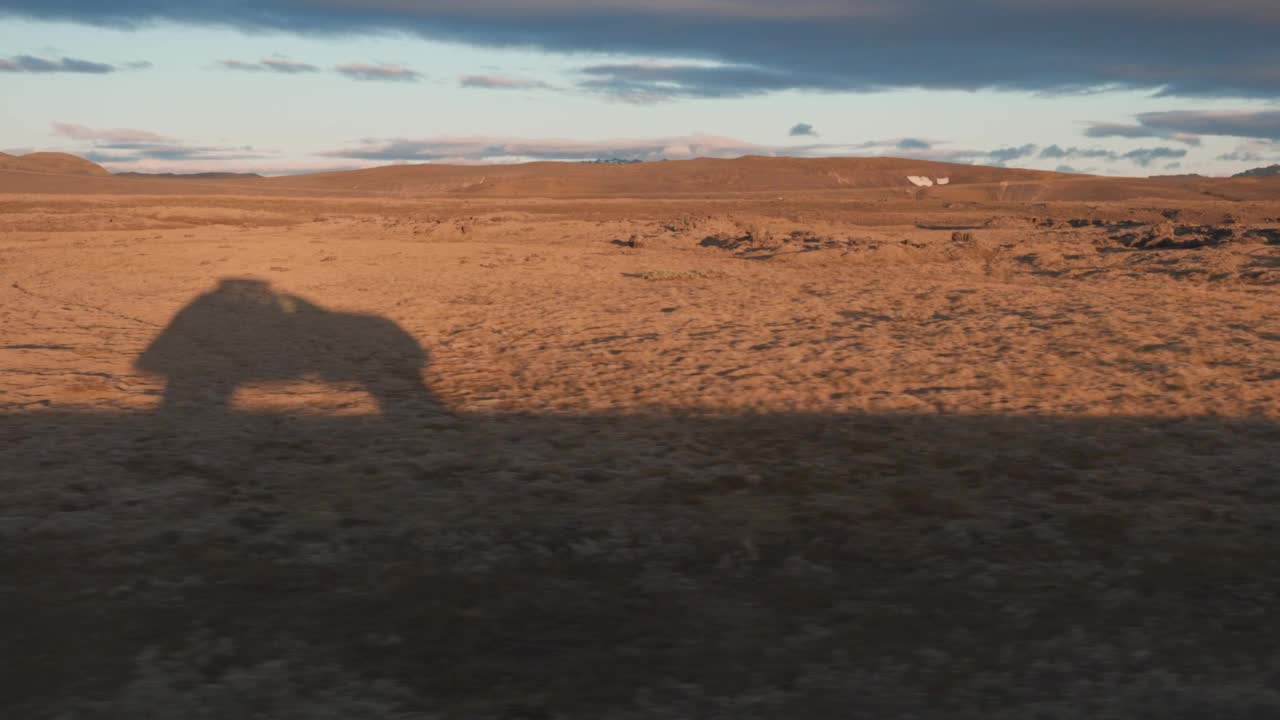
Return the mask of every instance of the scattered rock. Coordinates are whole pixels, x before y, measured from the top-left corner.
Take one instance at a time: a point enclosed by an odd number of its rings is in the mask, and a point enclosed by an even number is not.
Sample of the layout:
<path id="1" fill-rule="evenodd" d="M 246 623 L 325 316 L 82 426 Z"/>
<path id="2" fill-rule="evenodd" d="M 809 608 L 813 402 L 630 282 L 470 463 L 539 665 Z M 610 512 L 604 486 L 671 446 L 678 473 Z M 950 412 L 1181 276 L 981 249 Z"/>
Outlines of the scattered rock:
<path id="1" fill-rule="evenodd" d="M 647 271 L 635 274 L 630 276 L 649 281 L 663 281 L 705 279 L 715 279 L 724 277 L 724 273 L 717 271 L 694 270 L 682 271 L 673 271 L 660 270 L 656 271 Z"/>
<path id="2" fill-rule="evenodd" d="M 1280 245 L 1280 229 L 1260 228 L 1255 228 L 1245 232 L 1246 236 L 1260 238 L 1264 239 L 1267 244 L 1272 245 Z"/>
<path id="3" fill-rule="evenodd" d="M 1025 227 L 1029 224 L 1029 220 L 1025 218 L 1006 216 L 997 216 L 989 219 L 982 224 L 987 228 L 1018 228 Z"/>
<path id="4" fill-rule="evenodd" d="M 1112 239 L 1131 249 L 1151 250 L 1158 249 L 1192 249 L 1220 246 L 1236 239 L 1236 230 L 1228 227 L 1175 225 L 1166 221 L 1150 226 L 1145 232 L 1132 232 L 1111 234 Z"/>
<path id="5" fill-rule="evenodd" d="M 704 237 L 699 244 L 700 247 L 712 247 L 724 249 L 734 249 L 745 242 L 747 238 L 738 238 L 734 239 L 728 238 L 718 235 Z"/>

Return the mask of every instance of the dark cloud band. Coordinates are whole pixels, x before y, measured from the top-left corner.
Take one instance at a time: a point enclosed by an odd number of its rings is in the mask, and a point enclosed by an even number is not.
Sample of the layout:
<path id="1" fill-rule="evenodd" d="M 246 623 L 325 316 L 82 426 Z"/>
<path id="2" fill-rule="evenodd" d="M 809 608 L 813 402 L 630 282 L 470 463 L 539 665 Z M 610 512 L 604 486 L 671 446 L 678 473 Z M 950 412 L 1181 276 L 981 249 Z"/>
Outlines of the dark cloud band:
<path id="1" fill-rule="evenodd" d="M 1268 0 L 1218 0 L 1215 4 L 1158 0 L 800 0 L 783 4 L 761 0 L 687 0 L 655 3 L 645 0 L 265 0 L 247 4 L 241 0 L 0 0 L 0 14 L 126 26 L 157 20 L 310 33 L 414 32 L 423 36 L 482 45 L 531 47 L 554 51 L 614 51 L 653 57 L 698 58 L 715 64 L 665 67 L 619 64 L 587 68 L 584 87 L 628 98 L 741 96 L 795 88 L 840 91 L 860 91 L 907 87 L 973 90 L 983 88 L 1065 92 L 1110 88 L 1137 88 L 1184 96 L 1280 97 L 1280 49 L 1273 41 L 1280 24 L 1280 5 Z"/>
<path id="2" fill-rule="evenodd" d="M 1137 123 L 1132 125 L 1114 124 L 1094 124 L 1085 134 L 1095 137 L 1194 137 L 1202 135 L 1239 137 L 1255 139 L 1280 140 L 1280 110 L 1261 110 L 1257 111 L 1175 111 L 1143 113 L 1137 116 Z"/>

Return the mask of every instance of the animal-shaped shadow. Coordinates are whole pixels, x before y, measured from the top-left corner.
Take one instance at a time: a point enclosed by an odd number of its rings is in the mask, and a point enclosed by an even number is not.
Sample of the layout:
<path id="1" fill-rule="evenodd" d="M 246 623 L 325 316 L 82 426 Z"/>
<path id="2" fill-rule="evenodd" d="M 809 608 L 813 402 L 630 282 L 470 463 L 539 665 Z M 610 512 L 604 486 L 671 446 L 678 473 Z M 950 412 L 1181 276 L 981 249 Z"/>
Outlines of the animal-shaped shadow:
<path id="1" fill-rule="evenodd" d="M 164 411 L 226 411 L 237 387 L 246 383 L 309 379 L 331 382 L 360 382 L 376 401 L 383 416 L 441 410 L 421 377 L 429 356 L 414 338 L 395 323 L 380 316 L 333 312 L 295 295 L 275 291 L 266 280 L 230 277 L 183 308 L 135 362 L 138 369 L 165 377 Z"/>

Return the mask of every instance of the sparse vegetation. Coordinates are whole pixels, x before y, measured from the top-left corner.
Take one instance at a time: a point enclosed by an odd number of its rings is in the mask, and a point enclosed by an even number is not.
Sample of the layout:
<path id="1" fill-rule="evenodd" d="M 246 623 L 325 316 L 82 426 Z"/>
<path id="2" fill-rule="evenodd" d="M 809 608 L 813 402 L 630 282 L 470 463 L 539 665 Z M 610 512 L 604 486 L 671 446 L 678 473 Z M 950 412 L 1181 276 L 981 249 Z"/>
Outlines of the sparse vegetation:
<path id="1" fill-rule="evenodd" d="M 149 647 L 135 661 L 132 679 L 112 697 L 93 701 L 67 699 L 57 711 L 56 720 L 434 720 L 435 714 L 406 709 L 415 706 L 413 694 L 389 681 L 371 681 L 338 670 L 317 668 L 314 664 L 287 660 L 268 661 L 249 666 L 237 665 L 235 642 L 202 634 L 191 638 L 184 648 L 168 653 Z"/>

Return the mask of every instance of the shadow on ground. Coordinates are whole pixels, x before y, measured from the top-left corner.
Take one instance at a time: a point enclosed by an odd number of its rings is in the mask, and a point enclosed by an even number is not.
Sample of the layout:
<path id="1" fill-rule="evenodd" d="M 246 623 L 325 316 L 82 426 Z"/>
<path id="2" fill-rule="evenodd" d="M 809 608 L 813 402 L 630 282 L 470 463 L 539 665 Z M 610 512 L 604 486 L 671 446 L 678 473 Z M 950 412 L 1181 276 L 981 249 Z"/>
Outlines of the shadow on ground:
<path id="1" fill-rule="evenodd" d="M 334 365 L 263 338 L 382 337 L 358 356 L 424 359 L 387 325 L 310 310 L 307 324 L 239 323 L 237 348 L 259 345 L 228 370 L 195 372 L 179 362 L 177 320 L 142 363 L 192 380 L 159 413 L 104 414 L 45 411 L 0 415 L 0 653 L 11 660 L 0 680 L 0 705 L 9 717 L 146 717 L 770 718 L 1275 717 L 1280 711 L 1280 558 L 1273 549 L 1280 518 L 1280 426 L 1266 419 L 856 415 L 449 415 L 410 383 L 396 386 L 419 405 L 367 418 L 254 414 L 225 408 L 223 387 L 252 379 L 312 373 L 356 379 L 379 364 Z"/>
<path id="2" fill-rule="evenodd" d="M 236 389 L 244 384 L 312 378 L 328 382 L 355 382 L 362 385 L 385 415 L 402 415 L 440 409 L 422 380 L 429 356 L 416 340 L 391 320 L 378 316 L 331 311 L 298 295 L 278 292 L 267 281 L 251 278 L 225 278 L 213 290 L 196 298 L 177 314 L 135 362 L 138 368 L 166 379 L 162 410 L 167 413 L 226 412 Z"/>
<path id="3" fill-rule="evenodd" d="M 1125 690 L 1147 676 L 1214 679 L 1213 692 L 1276 687 L 1278 560 L 1275 553 L 1279 428 L 1261 421 L 904 416 L 479 416 L 393 421 L 229 414 L 184 426 L 160 415 L 79 415 L 48 412 L 0 417 L 0 466 L 4 467 L 0 654 L 21 660 L 5 672 L 0 694 L 11 707 L 73 697 L 109 697 L 130 682 L 147 647 L 180 654 L 193 637 L 235 642 L 211 674 L 286 658 L 294 669 L 325 668 L 354 682 L 379 678 L 407 689 L 409 706 L 459 717 L 487 717 L 479 708 L 534 707 L 547 714 L 509 717 L 593 717 L 673 687 L 721 698 L 773 692 L 807 702 L 814 671 L 850 692 L 889 696 L 882 707 L 1007 707 L 1055 697 L 1073 702 Z M 807 717 L 848 717 L 801 704 L 788 709 Z"/>

